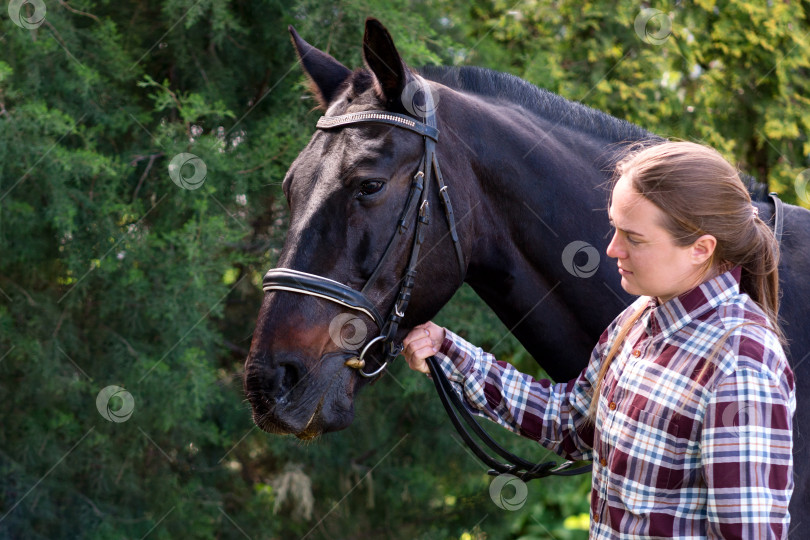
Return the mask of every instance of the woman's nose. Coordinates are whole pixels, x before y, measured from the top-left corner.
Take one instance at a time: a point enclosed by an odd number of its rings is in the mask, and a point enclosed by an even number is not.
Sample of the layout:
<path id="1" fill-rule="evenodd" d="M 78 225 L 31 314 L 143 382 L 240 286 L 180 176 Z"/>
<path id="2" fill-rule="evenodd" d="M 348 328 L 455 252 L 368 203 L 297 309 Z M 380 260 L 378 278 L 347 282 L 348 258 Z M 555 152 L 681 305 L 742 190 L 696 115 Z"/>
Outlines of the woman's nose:
<path id="1" fill-rule="evenodd" d="M 613 258 L 620 259 L 626 257 L 626 251 L 621 244 L 620 240 L 618 236 L 618 232 L 614 232 L 611 241 L 606 249 L 606 253 L 608 257 Z"/>

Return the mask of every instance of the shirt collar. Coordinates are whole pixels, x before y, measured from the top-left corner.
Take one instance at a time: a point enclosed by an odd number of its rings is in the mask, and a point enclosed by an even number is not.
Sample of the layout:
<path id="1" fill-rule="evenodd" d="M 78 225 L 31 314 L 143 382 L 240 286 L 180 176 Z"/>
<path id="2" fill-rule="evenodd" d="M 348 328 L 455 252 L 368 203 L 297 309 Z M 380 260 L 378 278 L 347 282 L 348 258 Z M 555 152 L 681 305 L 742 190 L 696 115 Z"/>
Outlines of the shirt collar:
<path id="1" fill-rule="evenodd" d="M 701 285 L 663 303 L 659 304 L 656 298 L 649 298 L 648 305 L 651 309 L 646 326 L 647 333 L 654 337 L 662 333 L 665 340 L 691 322 L 735 296 L 739 294 L 741 274 L 741 267 L 737 266 L 731 270 L 705 281 Z"/>

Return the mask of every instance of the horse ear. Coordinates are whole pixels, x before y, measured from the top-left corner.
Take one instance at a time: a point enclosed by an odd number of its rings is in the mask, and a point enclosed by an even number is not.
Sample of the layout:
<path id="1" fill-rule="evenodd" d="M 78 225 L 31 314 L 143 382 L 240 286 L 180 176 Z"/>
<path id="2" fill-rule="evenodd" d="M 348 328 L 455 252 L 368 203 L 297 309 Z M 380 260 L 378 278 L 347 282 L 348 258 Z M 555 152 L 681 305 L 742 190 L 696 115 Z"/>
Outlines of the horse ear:
<path id="1" fill-rule="evenodd" d="M 379 95 L 386 103 L 388 108 L 397 109 L 401 108 L 401 101 L 402 93 L 409 80 L 409 70 L 401 58 L 387 29 L 377 19 L 367 18 L 363 43 L 363 54 L 365 62 L 375 77 L 378 84 L 377 90 Z"/>
<path id="2" fill-rule="evenodd" d="M 330 55 L 314 47 L 301 38 L 291 24 L 288 28 L 301 65 L 304 71 L 310 80 L 313 93 L 323 109 L 327 108 L 329 104 L 335 97 L 342 83 L 351 75 L 351 71 Z"/>

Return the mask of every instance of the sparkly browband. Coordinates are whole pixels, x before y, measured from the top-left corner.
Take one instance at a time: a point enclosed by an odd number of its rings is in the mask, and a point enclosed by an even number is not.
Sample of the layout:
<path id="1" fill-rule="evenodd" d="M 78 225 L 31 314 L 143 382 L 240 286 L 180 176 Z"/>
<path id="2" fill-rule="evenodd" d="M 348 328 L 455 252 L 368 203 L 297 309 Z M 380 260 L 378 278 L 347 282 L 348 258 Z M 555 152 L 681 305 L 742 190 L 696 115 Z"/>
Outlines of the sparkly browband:
<path id="1" fill-rule="evenodd" d="M 328 129 L 362 122 L 383 123 L 405 128 L 438 142 L 439 131 L 434 127 L 430 126 L 405 115 L 395 113 L 376 111 L 367 111 L 335 116 L 322 116 L 317 122 L 316 127 L 322 129 Z"/>

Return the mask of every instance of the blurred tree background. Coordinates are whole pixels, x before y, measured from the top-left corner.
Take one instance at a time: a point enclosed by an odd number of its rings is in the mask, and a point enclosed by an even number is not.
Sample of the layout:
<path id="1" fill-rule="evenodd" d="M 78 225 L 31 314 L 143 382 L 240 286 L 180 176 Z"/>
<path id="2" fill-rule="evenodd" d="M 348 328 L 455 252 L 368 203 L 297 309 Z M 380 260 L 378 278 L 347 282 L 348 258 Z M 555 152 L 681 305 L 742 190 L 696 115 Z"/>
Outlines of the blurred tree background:
<path id="1" fill-rule="evenodd" d="M 529 538 L 566 540 L 586 537 L 590 477 L 543 480 L 530 484 L 527 504 L 512 512 L 493 504 L 485 471 L 457 441 L 427 378 L 412 375 L 400 361 L 388 376 L 359 395 L 354 426 L 311 443 L 265 434 L 253 426 L 241 384 L 242 368 L 261 299 L 260 277 L 275 261 L 285 233 L 287 214 L 280 183 L 287 168 L 312 134 L 317 117 L 287 33 L 287 25 L 352 68 L 361 66 L 360 47 L 365 17 L 374 15 L 387 25 L 408 64 L 479 65 L 513 73 L 537 85 L 635 123 L 661 135 L 708 142 L 792 203 L 808 204 L 804 172 L 810 165 L 810 4 L 806 2 L 610 2 L 461 0 L 152 0 L 121 2 L 90 0 L 14 0 L 0 14 L 0 464 L 0 538 Z M 463 288 L 437 319 L 528 372 L 541 375 L 533 361 L 469 289 Z M 201 157 L 208 175 L 199 190 L 179 189 L 168 176 L 170 160 L 184 151 Z M 96 395 L 110 384 L 124 388 L 135 402 L 127 421 L 109 422 L 96 409 Z M 517 441 L 497 428 L 491 431 L 513 449 L 539 460 L 548 453 L 528 441 Z M 125 416 L 131 405 L 123 392 L 110 399 L 110 413 Z"/>

